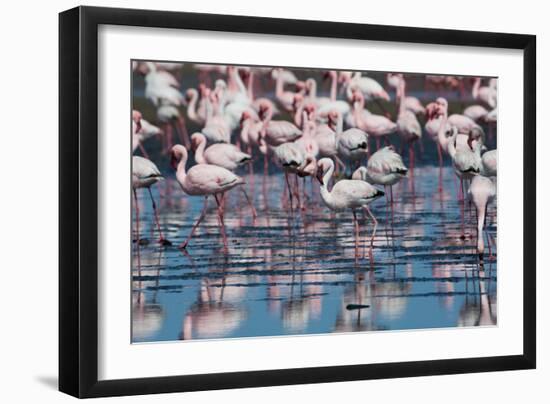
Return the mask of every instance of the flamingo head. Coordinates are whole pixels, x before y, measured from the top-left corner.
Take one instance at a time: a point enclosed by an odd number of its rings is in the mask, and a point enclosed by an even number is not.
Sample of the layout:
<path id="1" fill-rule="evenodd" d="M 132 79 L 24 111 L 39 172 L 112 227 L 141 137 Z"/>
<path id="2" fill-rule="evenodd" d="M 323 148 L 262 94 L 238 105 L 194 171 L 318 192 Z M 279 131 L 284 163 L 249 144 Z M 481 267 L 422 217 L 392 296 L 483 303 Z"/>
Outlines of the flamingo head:
<path id="1" fill-rule="evenodd" d="M 261 119 L 263 120 L 266 116 L 269 111 L 270 111 L 271 107 L 271 106 L 268 101 L 264 100 L 262 100 L 259 105 L 259 111 L 258 113 Z"/>
<path id="2" fill-rule="evenodd" d="M 206 140 L 206 139 L 202 133 L 198 132 L 195 132 L 191 137 L 191 148 L 193 151 L 197 151 L 196 150 L 201 143 Z"/>
<path id="3" fill-rule="evenodd" d="M 339 74 L 338 78 L 338 82 L 341 84 L 348 83 L 351 81 L 352 76 L 352 72 L 350 71 L 340 71 Z"/>
<path id="4" fill-rule="evenodd" d="M 304 98 L 302 94 L 300 93 L 296 93 L 298 94 L 294 94 L 293 99 L 292 107 L 296 110 L 301 103 L 303 102 Z"/>
<path id="5" fill-rule="evenodd" d="M 331 160 L 327 158 L 323 158 L 317 162 L 317 168 L 315 176 L 321 185 L 324 185 L 324 181 L 323 177 L 325 173 L 328 169 L 331 162 Z"/>
<path id="6" fill-rule="evenodd" d="M 306 88 L 306 83 L 304 81 L 298 80 L 295 84 L 296 91 L 299 92 L 303 92 Z"/>
<path id="7" fill-rule="evenodd" d="M 468 136 L 468 140 L 467 142 L 471 150 L 474 150 L 473 143 L 474 141 L 481 142 L 482 142 L 483 134 L 482 129 L 479 127 L 474 127 L 469 131 Z"/>
<path id="8" fill-rule="evenodd" d="M 332 110 L 328 113 L 329 125 L 335 125 L 337 122 L 339 118 L 340 113 L 336 109 Z"/>
<path id="9" fill-rule="evenodd" d="M 175 170 L 177 170 L 178 163 L 182 160 L 182 158 L 187 157 L 187 151 L 184 146 L 177 144 L 172 147 L 170 155 L 170 163 L 171 167 Z"/>
<path id="10" fill-rule="evenodd" d="M 304 109 L 308 116 L 308 118 L 310 118 L 315 114 L 316 108 L 315 104 L 311 103 L 308 103 L 304 108 Z"/>
<path id="11" fill-rule="evenodd" d="M 250 119 L 251 119 L 252 116 L 249 111 L 244 111 L 241 115 L 240 121 L 239 122 L 241 129 L 242 129 L 244 122 Z"/>
<path id="12" fill-rule="evenodd" d="M 141 112 L 137 111 L 138 110 L 133 110 L 132 113 L 132 119 L 133 121 L 136 125 L 136 132 L 138 132 L 140 131 L 142 127 L 141 122 L 142 116 Z"/>

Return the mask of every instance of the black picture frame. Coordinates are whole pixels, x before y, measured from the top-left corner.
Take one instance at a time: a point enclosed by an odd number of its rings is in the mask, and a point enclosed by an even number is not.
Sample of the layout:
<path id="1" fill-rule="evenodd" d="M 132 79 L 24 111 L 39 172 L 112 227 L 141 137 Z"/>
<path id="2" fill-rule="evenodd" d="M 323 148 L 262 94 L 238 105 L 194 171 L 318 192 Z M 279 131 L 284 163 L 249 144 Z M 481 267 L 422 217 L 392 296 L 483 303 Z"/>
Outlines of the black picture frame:
<path id="1" fill-rule="evenodd" d="M 59 390 L 79 398 L 283 385 L 494 371 L 536 368 L 536 201 L 536 36 L 528 35 L 312 21 L 128 9 L 79 7 L 59 14 L 59 219 Z M 98 381 L 98 186 L 98 94 L 98 28 L 101 24 L 253 33 L 415 43 L 518 49 L 523 51 L 524 65 L 524 132 L 523 289 L 523 353 L 519 355 L 474 358 L 290 369 Z"/>

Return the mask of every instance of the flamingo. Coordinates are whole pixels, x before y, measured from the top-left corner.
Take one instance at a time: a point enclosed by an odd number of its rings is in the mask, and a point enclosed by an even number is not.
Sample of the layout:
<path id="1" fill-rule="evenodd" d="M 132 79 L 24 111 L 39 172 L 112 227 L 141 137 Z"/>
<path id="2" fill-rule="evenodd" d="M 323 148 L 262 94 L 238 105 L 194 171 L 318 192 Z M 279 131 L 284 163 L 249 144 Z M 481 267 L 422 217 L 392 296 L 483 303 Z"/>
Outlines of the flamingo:
<path id="1" fill-rule="evenodd" d="M 390 200 L 392 216 L 393 218 L 393 186 L 400 181 L 406 176 L 408 171 L 400 155 L 394 151 L 393 146 L 386 146 L 371 155 L 367 163 L 367 167 L 361 166 L 353 173 L 352 178 L 365 181 L 371 184 L 385 186 L 390 188 Z"/>
<path id="2" fill-rule="evenodd" d="M 496 196 L 496 187 L 494 182 L 492 179 L 482 176 L 475 176 L 472 180 L 468 193 L 476 208 L 477 212 L 477 251 L 480 261 L 483 261 L 484 247 L 483 231 L 485 227 L 486 212 L 489 204 Z M 490 260 L 493 256 L 491 250 L 491 242 L 489 234 L 487 233 Z"/>
<path id="3" fill-rule="evenodd" d="M 457 114 L 453 114 L 448 117 L 448 123 L 452 126 L 457 127 L 458 132 L 462 134 L 467 134 L 470 130 L 475 129 L 483 133 L 483 139 L 485 136 L 484 131 L 474 120 L 469 117 L 465 115 Z M 448 114 L 448 101 L 442 97 L 438 97 L 436 102 L 444 112 Z"/>
<path id="4" fill-rule="evenodd" d="M 292 188 L 290 183 L 289 174 L 297 174 L 300 167 L 304 166 L 306 159 L 304 149 L 294 142 L 287 142 L 275 147 L 273 151 L 276 160 L 282 167 L 284 171 L 286 184 L 288 189 L 291 214 L 293 215 L 294 210 L 293 207 L 293 195 Z M 298 191 L 295 191 L 299 207 L 301 204 Z"/>
<path id="5" fill-rule="evenodd" d="M 409 147 L 409 162 L 412 174 L 414 167 L 414 142 L 420 140 L 422 135 L 422 130 L 419 122 L 414 113 L 406 109 L 405 105 L 403 101 L 405 97 L 405 81 L 401 79 L 397 93 L 398 107 L 397 130 L 403 142 L 407 143 Z"/>
<path id="6" fill-rule="evenodd" d="M 320 189 L 321 197 L 325 205 L 331 210 L 336 211 L 348 209 L 352 209 L 355 229 L 356 257 L 358 249 L 359 225 L 356 215 L 356 209 L 362 209 L 369 215 L 373 222 L 374 226 L 370 241 L 370 248 L 369 253 L 371 264 L 373 261 L 373 255 L 372 250 L 378 222 L 370 210 L 368 206 L 371 202 L 384 195 L 384 192 L 379 190 L 367 182 L 359 180 L 341 180 L 336 183 L 329 192 L 328 188 L 328 184 L 334 172 L 334 162 L 329 158 L 322 158 L 317 165 L 317 178 L 321 184 Z"/>
<path id="7" fill-rule="evenodd" d="M 192 147 L 195 151 L 195 161 L 199 164 L 209 164 L 219 166 L 231 171 L 235 171 L 238 167 L 251 162 L 251 155 L 244 153 L 236 146 L 232 144 L 222 143 L 213 144 L 206 149 L 207 139 L 202 133 L 196 132 L 191 137 Z"/>
<path id="8" fill-rule="evenodd" d="M 412 112 L 417 115 L 420 114 L 424 115 L 426 113 L 426 109 L 418 98 L 411 96 L 405 96 L 403 100 L 406 109 Z M 387 82 L 389 86 L 394 88 L 397 90 L 402 80 L 405 80 L 402 73 L 387 73 Z"/>
<path id="9" fill-rule="evenodd" d="M 465 116 L 466 116 L 476 122 L 483 121 L 485 120 L 487 115 L 489 112 L 486 108 L 480 105 L 471 105 L 464 109 L 463 114 Z"/>
<path id="10" fill-rule="evenodd" d="M 337 121 L 335 130 L 336 134 L 336 144 L 339 156 L 343 159 L 351 163 L 354 162 L 358 163 L 363 158 L 368 155 L 368 134 L 361 129 L 353 128 L 343 131 L 343 119 L 341 113 L 334 111 Z"/>
<path id="11" fill-rule="evenodd" d="M 273 74 L 276 81 L 275 88 L 275 96 L 281 107 L 287 111 L 292 111 L 293 107 L 294 99 L 295 92 L 289 91 L 285 91 L 284 88 L 285 83 L 293 84 L 297 83 L 297 79 L 293 79 L 289 80 L 289 78 L 285 72 L 289 72 L 279 68 L 273 70 Z"/>
<path id="12" fill-rule="evenodd" d="M 375 137 L 378 150 L 380 147 L 380 138 L 384 137 L 387 143 L 387 136 L 397 130 L 397 124 L 393 122 L 385 116 L 370 113 L 368 114 L 363 113 L 365 100 L 363 95 L 360 91 L 355 91 L 352 98 L 354 103 L 354 115 L 356 127 L 366 132 L 371 136 Z"/>
<path id="13" fill-rule="evenodd" d="M 457 148 L 457 138 L 458 134 L 454 133 L 447 146 L 450 157 L 452 158 L 454 170 L 457 176 L 460 180 L 460 200 L 464 198 L 463 183 L 464 179 L 471 179 L 481 173 L 482 168 L 481 157 L 481 143 L 478 142 L 474 145 L 473 141 L 475 140 L 475 132 L 471 131 L 468 135 L 468 143 L 469 147 L 465 148 Z"/>
<path id="14" fill-rule="evenodd" d="M 482 167 L 481 174 L 487 177 L 497 177 L 497 167 L 498 163 L 497 158 L 497 149 L 486 151 L 486 152 L 482 154 L 481 159 Z"/>
<path id="15" fill-rule="evenodd" d="M 211 93 L 208 89 L 205 91 L 206 101 L 205 105 L 206 113 L 205 125 L 201 131 L 206 137 L 210 143 L 230 143 L 230 139 L 231 131 L 229 126 L 222 115 L 219 104 L 219 100 L 215 93 Z"/>
<path id="16" fill-rule="evenodd" d="M 292 142 L 302 136 L 302 131 L 297 126 L 290 122 L 282 120 L 272 120 L 273 111 L 271 104 L 263 103 L 260 107 L 260 117 L 263 122 L 263 127 L 261 135 L 265 140 L 268 145 L 275 146 L 288 142 Z"/>
<path id="17" fill-rule="evenodd" d="M 472 88 L 472 97 L 476 100 L 480 101 L 487 105 L 494 110 L 497 104 L 497 98 L 496 79 L 493 79 L 490 86 L 481 86 L 481 78 L 477 76 L 474 80 L 474 84 Z"/>
<path id="18" fill-rule="evenodd" d="M 205 100 L 204 95 L 199 103 L 199 92 L 193 88 L 189 88 L 186 92 L 187 114 L 188 119 L 198 125 L 203 126 L 206 120 L 206 113 Z M 204 86 L 202 86 L 202 91 L 204 91 Z"/>
<path id="19" fill-rule="evenodd" d="M 345 88 L 348 94 L 348 98 L 350 98 L 354 89 L 360 90 L 363 94 L 366 100 L 381 100 L 390 101 L 390 97 L 381 85 L 375 80 L 369 77 L 363 77 L 360 72 L 356 72 L 350 77 L 345 75 L 341 77 Z"/>
<path id="20" fill-rule="evenodd" d="M 208 203 L 208 197 L 213 195 L 218 206 L 218 213 L 221 233 L 223 240 L 226 253 L 228 249 L 224 220 L 224 213 L 221 204 L 220 198 L 228 191 L 239 185 L 244 184 L 244 180 L 230 171 L 222 167 L 208 164 L 197 164 L 186 171 L 186 164 L 188 157 L 187 149 L 181 145 L 174 145 L 171 150 L 171 165 L 176 171 L 176 178 L 181 188 L 187 195 L 194 196 L 204 196 L 204 205 L 201 214 L 196 222 L 193 226 L 189 235 L 186 240 L 179 245 L 180 250 L 186 248 L 196 229 L 205 216 Z"/>
<path id="21" fill-rule="evenodd" d="M 160 225 L 158 212 L 155 201 L 150 188 L 154 184 L 163 179 L 162 175 L 155 164 L 151 160 L 138 156 L 132 156 L 132 186 L 134 197 L 136 213 L 137 241 L 140 243 L 139 232 L 139 208 L 137 196 L 137 189 L 144 188 L 148 190 L 151 200 L 158 232 L 159 232 L 159 243 L 162 245 L 171 245 L 170 241 L 164 238 Z"/>
<path id="22" fill-rule="evenodd" d="M 225 193 L 239 185 L 244 184 L 244 180 L 227 169 L 213 165 L 207 164 L 199 164 L 195 165 L 186 171 L 185 166 L 188 157 L 186 148 L 181 145 L 173 145 L 171 155 L 171 164 L 176 172 L 176 178 L 181 188 L 187 195 L 194 196 L 204 196 L 204 203 L 202 211 L 197 221 L 193 226 L 189 235 L 185 241 L 179 245 L 179 249 L 186 249 L 198 226 L 206 214 L 206 210 L 208 206 L 208 197 L 213 194 L 218 208 L 218 217 L 220 222 L 223 241 L 225 251 L 228 252 L 227 238 L 225 230 L 224 215 L 221 203 L 221 199 Z"/>

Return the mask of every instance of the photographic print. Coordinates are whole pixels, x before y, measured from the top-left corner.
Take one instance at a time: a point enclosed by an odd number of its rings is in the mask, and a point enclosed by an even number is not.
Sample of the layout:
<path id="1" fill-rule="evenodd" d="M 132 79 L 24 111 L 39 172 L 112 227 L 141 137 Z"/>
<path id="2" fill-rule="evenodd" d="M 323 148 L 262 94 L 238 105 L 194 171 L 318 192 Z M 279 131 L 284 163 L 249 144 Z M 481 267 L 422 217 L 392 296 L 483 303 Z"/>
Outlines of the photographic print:
<path id="1" fill-rule="evenodd" d="M 348 71 L 299 67 L 226 65 L 180 61 L 133 60 L 127 157 L 132 163 L 131 191 L 132 215 L 132 343 L 211 339 L 492 326 L 497 325 L 497 77 L 443 75 L 417 72 Z"/>

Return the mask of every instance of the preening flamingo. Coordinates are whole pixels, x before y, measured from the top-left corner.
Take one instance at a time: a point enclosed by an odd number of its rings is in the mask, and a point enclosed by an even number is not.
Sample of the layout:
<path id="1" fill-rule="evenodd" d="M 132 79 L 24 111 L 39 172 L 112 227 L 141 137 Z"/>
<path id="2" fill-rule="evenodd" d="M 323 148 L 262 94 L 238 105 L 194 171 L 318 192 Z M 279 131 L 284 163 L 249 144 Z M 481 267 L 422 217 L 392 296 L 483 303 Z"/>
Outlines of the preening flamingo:
<path id="1" fill-rule="evenodd" d="M 153 209 L 158 232 L 159 234 L 159 243 L 162 245 L 171 245 L 171 242 L 164 238 L 160 225 L 158 213 L 156 204 L 150 188 L 152 185 L 163 179 L 162 175 L 155 164 L 151 161 L 143 157 L 137 156 L 132 156 L 132 186 L 134 197 L 136 214 L 137 238 L 137 243 L 141 242 L 139 235 L 139 208 L 137 196 L 137 189 L 143 188 L 147 189 L 151 199 Z"/>
<path id="2" fill-rule="evenodd" d="M 390 200 L 392 215 L 393 218 L 393 186 L 404 178 L 407 174 L 408 170 L 399 154 L 394 151 L 393 147 L 388 146 L 382 148 L 371 155 L 368 160 L 367 167 L 361 166 L 352 174 L 352 179 L 362 180 L 375 185 L 381 185 L 390 188 Z"/>
<path id="3" fill-rule="evenodd" d="M 370 217 L 373 221 L 374 226 L 370 241 L 370 248 L 369 252 L 371 263 L 373 262 L 373 245 L 378 223 L 368 206 L 372 202 L 382 196 L 384 196 L 384 192 L 379 190 L 367 182 L 359 180 L 341 180 L 336 183 L 329 192 L 328 188 L 328 184 L 334 172 L 334 164 L 332 160 L 328 158 L 324 158 L 318 161 L 317 174 L 317 178 L 321 184 L 320 189 L 321 197 L 325 205 L 330 209 L 335 211 L 351 209 L 353 214 L 355 228 L 356 250 L 356 255 L 358 250 L 359 228 L 359 224 L 356 215 L 356 209 L 363 209 Z"/>

